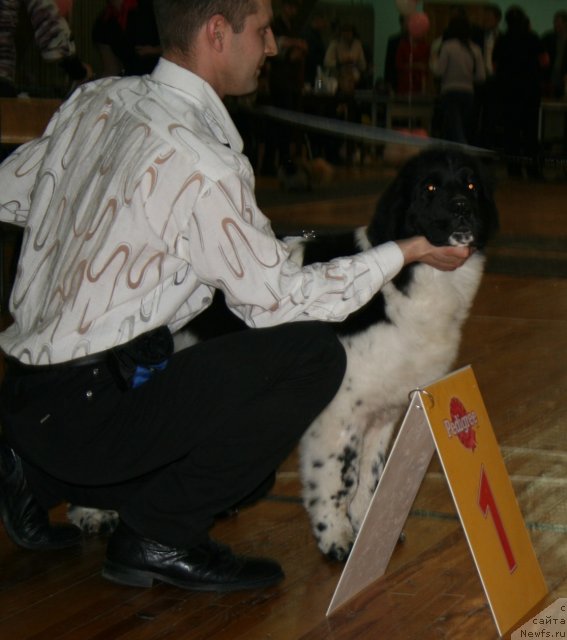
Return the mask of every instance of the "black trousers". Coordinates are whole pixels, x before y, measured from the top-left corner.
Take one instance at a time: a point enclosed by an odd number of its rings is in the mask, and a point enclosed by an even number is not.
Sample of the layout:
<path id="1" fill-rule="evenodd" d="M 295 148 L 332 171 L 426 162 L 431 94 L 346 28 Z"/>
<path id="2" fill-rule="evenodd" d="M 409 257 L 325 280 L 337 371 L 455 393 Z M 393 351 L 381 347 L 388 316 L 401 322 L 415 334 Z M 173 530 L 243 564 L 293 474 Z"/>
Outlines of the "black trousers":
<path id="1" fill-rule="evenodd" d="M 27 375 L 8 369 L 0 394 L 0 419 L 9 442 L 25 461 L 25 471 L 34 493 L 46 509 L 64 500 L 80 505 L 118 510 L 123 521 L 138 533 L 168 545 L 183 546 L 197 543 L 207 535 L 216 515 L 240 502 L 267 479 L 292 450 L 307 427 L 334 396 L 342 380 L 346 363 L 345 353 L 330 325 L 317 322 L 298 322 L 272 328 L 243 331 L 198 344 L 173 355 L 167 367 L 137 389 L 121 390 L 106 365 L 56 367 Z"/>

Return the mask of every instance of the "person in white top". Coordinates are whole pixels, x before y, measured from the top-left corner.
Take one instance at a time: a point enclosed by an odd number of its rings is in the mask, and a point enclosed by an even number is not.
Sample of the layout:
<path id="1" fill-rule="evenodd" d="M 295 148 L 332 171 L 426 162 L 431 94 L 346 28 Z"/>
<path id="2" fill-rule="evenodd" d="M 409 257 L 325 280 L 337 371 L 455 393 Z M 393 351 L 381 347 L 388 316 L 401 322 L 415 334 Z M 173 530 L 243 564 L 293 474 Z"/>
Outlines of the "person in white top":
<path id="1" fill-rule="evenodd" d="M 26 228 L 10 306 L 14 321 L 0 336 L 8 370 L 0 393 L 0 415 L 5 439 L 0 446 L 0 515 L 13 542 L 29 548 L 47 548 L 77 543 L 75 532 L 53 528 L 46 510 L 61 500 L 119 511 L 120 524 L 109 540 L 103 575 L 114 582 L 148 587 L 157 579 L 190 589 L 224 591 L 269 585 L 281 580 L 284 573 L 275 561 L 239 557 L 208 538 L 216 516 L 246 499 L 268 480 L 314 418 L 333 397 L 344 375 L 344 349 L 326 321 L 338 321 L 362 305 L 407 262 L 421 260 L 447 271 L 459 267 L 470 254 L 465 248 L 434 248 L 423 238 L 412 238 L 324 264 L 301 267 L 291 259 L 289 243 L 278 240 L 255 201 L 253 173 L 222 98 L 254 92 L 265 58 L 275 55 L 271 0 L 154 0 L 155 13 L 164 54 L 151 76 L 103 79 L 81 87 L 57 112 L 41 138 L 22 146 L 0 166 L 0 219 Z M 253 328 L 171 353 L 171 334 L 208 306 L 216 289 L 222 290 L 232 311 Z"/>
<path id="2" fill-rule="evenodd" d="M 470 25 L 466 16 L 456 15 L 450 22 L 445 38 L 440 47 L 438 55 L 432 62 L 432 70 L 440 79 L 441 106 L 442 120 L 442 138 L 461 143 L 470 143 L 475 129 L 475 85 L 483 83 L 486 77 L 485 67 L 480 47 L 472 41 L 470 36 L 471 32 Z"/>
<path id="3" fill-rule="evenodd" d="M 344 24 L 340 26 L 338 37 L 330 42 L 324 57 L 324 67 L 336 73 L 338 79 L 339 89 L 345 93 L 352 93 L 360 82 L 362 75 L 367 70 L 367 64 L 361 40 L 356 35 L 354 26 L 350 24 Z"/>

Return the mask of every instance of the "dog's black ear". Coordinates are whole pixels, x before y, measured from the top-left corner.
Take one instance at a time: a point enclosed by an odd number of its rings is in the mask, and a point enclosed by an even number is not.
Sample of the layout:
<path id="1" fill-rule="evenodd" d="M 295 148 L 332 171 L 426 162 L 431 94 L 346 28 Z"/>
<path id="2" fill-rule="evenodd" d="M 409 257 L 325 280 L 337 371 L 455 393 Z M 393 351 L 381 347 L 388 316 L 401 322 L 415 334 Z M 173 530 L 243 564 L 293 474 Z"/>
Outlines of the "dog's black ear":
<path id="1" fill-rule="evenodd" d="M 408 177 L 412 167 L 406 164 L 386 189 L 379 199 L 372 219 L 367 228 L 368 241 L 374 246 L 403 237 L 403 229 L 402 225 L 405 218 L 405 212 L 409 205 L 409 199 L 411 195 L 411 181 Z"/>

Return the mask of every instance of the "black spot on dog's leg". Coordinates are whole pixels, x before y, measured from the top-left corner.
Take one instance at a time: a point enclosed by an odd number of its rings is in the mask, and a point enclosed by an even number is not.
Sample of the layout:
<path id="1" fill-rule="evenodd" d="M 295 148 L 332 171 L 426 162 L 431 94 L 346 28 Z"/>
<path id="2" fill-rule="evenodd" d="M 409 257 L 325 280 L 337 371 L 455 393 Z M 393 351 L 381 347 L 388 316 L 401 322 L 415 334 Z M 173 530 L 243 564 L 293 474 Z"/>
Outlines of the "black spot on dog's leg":
<path id="1" fill-rule="evenodd" d="M 354 460 L 358 457 L 357 453 L 352 447 L 346 446 L 343 451 L 343 452 L 338 458 L 339 461 L 343 463 L 341 470 L 341 476 L 343 477 L 352 469 Z"/>

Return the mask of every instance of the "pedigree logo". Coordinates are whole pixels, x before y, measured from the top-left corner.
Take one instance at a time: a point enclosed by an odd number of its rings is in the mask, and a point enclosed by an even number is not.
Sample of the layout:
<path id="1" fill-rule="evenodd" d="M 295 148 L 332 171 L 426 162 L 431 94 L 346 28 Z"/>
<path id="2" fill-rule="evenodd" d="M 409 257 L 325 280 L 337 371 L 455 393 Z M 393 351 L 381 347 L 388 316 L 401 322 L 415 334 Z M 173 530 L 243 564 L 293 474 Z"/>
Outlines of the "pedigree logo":
<path id="1" fill-rule="evenodd" d="M 474 451 L 476 447 L 476 435 L 475 428 L 478 427 L 478 417 L 474 411 L 467 412 L 463 404 L 460 399 L 453 397 L 450 402 L 450 420 L 444 420 L 444 424 L 449 438 L 456 436 L 466 449 L 470 449 Z"/>

